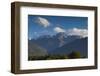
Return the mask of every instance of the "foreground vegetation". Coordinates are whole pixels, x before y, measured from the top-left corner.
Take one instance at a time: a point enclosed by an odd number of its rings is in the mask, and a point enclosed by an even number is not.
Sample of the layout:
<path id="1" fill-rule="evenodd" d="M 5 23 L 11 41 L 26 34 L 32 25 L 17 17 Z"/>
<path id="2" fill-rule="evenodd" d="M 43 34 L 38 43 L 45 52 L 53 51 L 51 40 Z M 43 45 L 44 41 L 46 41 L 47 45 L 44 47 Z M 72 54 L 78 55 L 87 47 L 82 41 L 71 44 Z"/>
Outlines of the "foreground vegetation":
<path id="1" fill-rule="evenodd" d="M 80 52 L 73 52 L 68 55 L 53 55 L 41 56 L 30 56 L 29 55 L 28 60 L 47 60 L 60 59 L 72 59 L 83 58 L 85 58 L 81 56 Z"/>

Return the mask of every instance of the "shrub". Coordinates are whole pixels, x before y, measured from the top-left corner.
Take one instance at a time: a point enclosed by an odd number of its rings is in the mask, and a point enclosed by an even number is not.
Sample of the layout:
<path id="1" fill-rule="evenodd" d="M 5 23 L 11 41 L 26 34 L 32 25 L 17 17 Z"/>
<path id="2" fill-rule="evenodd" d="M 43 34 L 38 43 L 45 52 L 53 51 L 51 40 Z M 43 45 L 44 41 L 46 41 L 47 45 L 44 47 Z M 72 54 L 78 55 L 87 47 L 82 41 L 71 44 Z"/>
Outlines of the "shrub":
<path id="1" fill-rule="evenodd" d="M 81 58 L 81 56 L 80 52 L 77 52 L 75 51 L 71 53 L 67 56 L 72 59 L 77 58 Z"/>

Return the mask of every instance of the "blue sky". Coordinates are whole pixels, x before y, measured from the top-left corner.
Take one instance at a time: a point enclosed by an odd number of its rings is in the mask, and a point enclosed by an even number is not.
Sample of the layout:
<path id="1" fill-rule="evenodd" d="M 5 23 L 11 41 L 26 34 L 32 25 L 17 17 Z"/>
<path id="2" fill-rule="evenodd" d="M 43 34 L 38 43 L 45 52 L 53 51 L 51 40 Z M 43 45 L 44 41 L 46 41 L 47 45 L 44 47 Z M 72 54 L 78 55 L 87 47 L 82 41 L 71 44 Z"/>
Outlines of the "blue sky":
<path id="1" fill-rule="evenodd" d="M 34 38 L 38 38 L 39 36 L 46 35 L 54 35 L 60 32 L 65 32 L 69 33 L 67 32 L 71 33 L 68 35 L 82 35 L 80 34 L 84 35 L 85 34 L 86 36 L 87 32 L 88 18 L 86 17 L 78 17 L 64 16 L 52 16 L 38 15 L 28 15 L 28 38 L 30 39 Z"/>

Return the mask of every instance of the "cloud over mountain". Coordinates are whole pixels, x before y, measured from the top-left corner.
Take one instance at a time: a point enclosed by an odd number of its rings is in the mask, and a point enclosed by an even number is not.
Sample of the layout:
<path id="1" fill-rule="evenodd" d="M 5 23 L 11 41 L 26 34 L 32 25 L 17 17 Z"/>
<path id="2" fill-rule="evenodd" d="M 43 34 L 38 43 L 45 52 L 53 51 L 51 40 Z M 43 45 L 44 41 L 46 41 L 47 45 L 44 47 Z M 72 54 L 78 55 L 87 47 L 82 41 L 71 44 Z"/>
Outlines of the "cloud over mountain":
<path id="1" fill-rule="evenodd" d="M 55 32 L 60 33 L 61 32 L 65 32 L 65 30 L 59 27 L 55 27 L 54 30 Z"/>
<path id="2" fill-rule="evenodd" d="M 54 30 L 55 32 L 60 33 L 64 33 L 68 36 L 74 36 L 87 37 L 88 35 L 88 30 L 86 29 L 74 28 L 70 29 L 66 29 L 66 30 L 62 28 L 58 27 L 55 27 Z"/>
<path id="3" fill-rule="evenodd" d="M 72 29 L 68 29 L 66 32 L 68 36 L 69 35 L 73 36 L 74 35 L 83 37 L 87 37 L 88 35 L 88 31 L 89 30 L 85 29 L 73 28 Z"/>
<path id="4" fill-rule="evenodd" d="M 37 17 L 35 22 L 44 27 L 45 28 L 49 26 L 50 26 L 50 22 L 45 18 L 41 17 Z"/>

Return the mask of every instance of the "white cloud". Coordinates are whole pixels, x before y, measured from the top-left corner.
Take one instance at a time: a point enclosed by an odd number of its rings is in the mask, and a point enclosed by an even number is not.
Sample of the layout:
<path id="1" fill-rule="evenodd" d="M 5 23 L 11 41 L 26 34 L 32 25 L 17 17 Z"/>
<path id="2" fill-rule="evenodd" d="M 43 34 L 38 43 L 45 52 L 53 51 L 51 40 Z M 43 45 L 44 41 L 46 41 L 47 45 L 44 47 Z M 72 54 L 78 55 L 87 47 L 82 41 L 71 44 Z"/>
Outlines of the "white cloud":
<path id="1" fill-rule="evenodd" d="M 87 29 L 83 29 L 73 28 L 74 29 L 70 29 L 66 31 L 67 35 L 74 35 L 83 37 L 87 37 L 88 35 L 88 30 Z"/>
<path id="2" fill-rule="evenodd" d="M 65 30 L 59 27 L 55 27 L 54 30 L 55 32 L 60 33 L 61 32 L 65 32 Z"/>
<path id="3" fill-rule="evenodd" d="M 41 17 L 37 17 L 36 22 L 37 23 L 42 26 L 46 28 L 46 27 L 50 26 L 50 22 L 45 18 Z"/>

